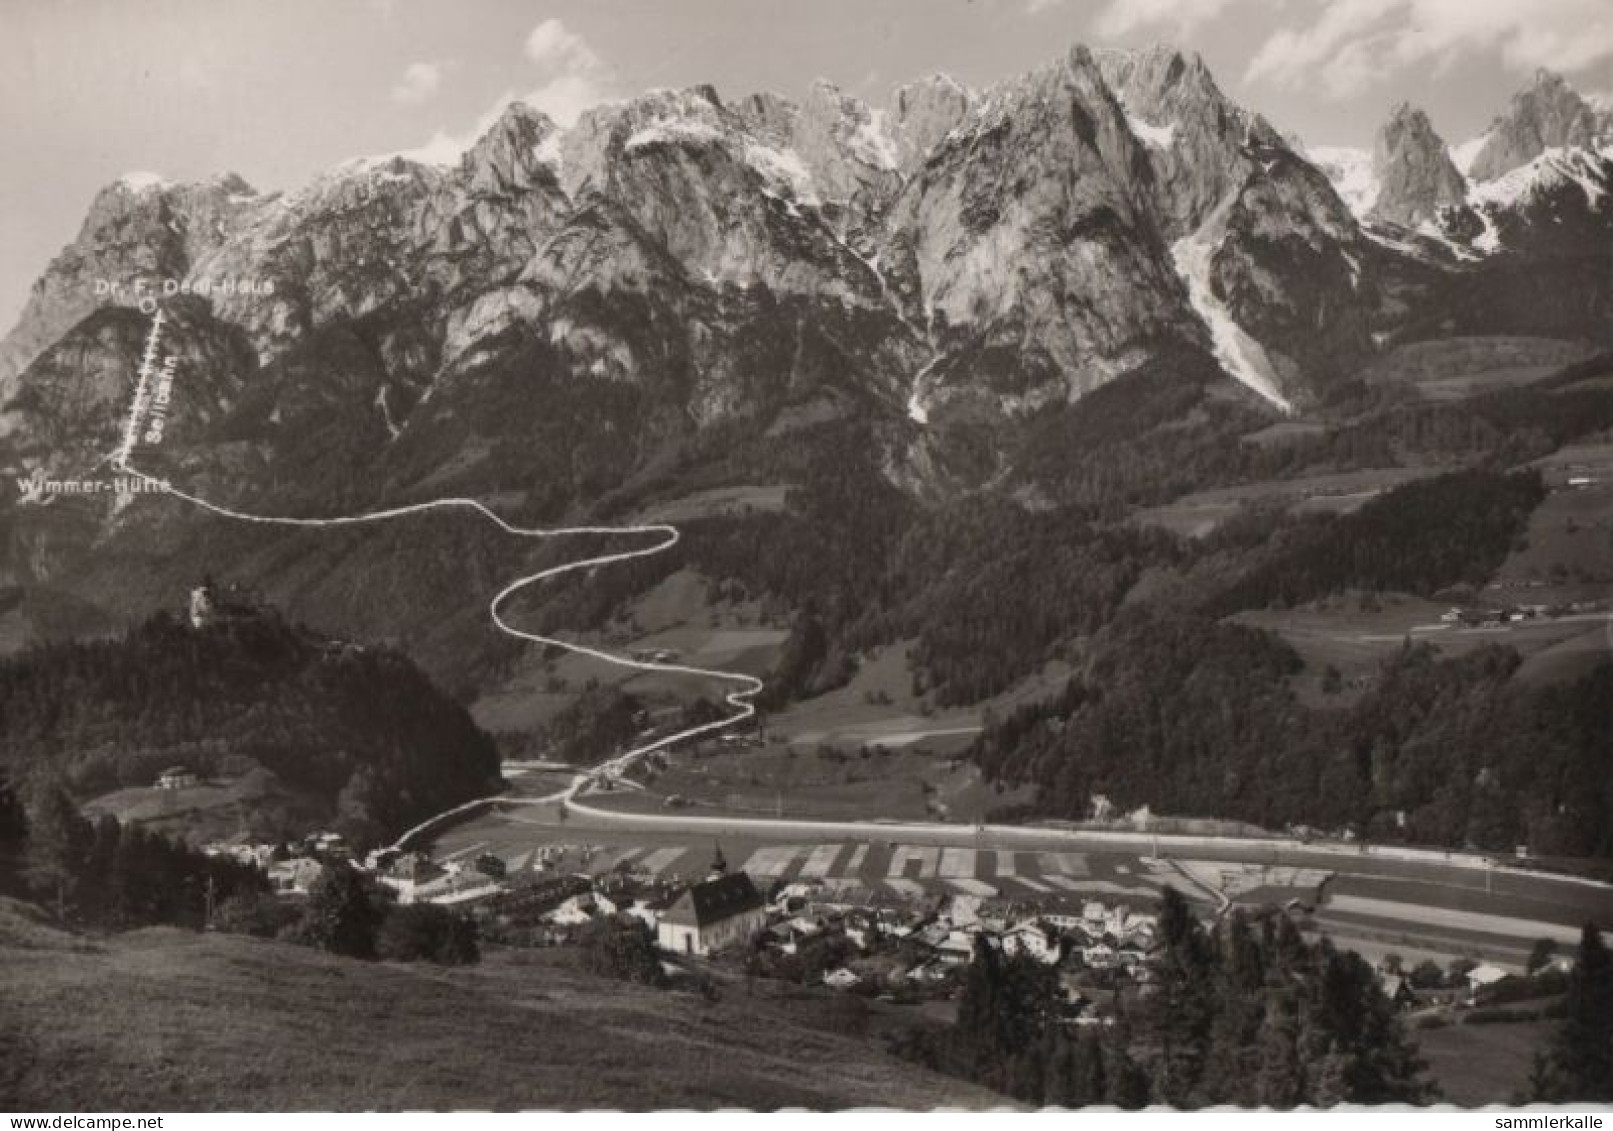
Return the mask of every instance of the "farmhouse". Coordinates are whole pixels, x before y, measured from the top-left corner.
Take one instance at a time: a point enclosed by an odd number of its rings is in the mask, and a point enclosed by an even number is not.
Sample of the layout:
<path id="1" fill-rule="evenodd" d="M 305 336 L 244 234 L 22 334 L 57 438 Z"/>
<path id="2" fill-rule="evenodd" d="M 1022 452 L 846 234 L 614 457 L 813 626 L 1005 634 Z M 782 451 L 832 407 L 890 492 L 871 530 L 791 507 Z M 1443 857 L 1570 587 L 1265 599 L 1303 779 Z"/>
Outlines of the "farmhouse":
<path id="1" fill-rule="evenodd" d="M 195 786 L 199 780 L 198 775 L 182 765 L 175 765 L 161 772 L 155 782 L 155 788 L 165 790 L 174 790 Z"/>
<path id="2" fill-rule="evenodd" d="M 1467 972 L 1469 996 L 1469 1004 L 1477 1004 L 1484 992 L 1511 976 L 1506 970 L 1490 964 L 1481 964 Z"/>
<path id="3" fill-rule="evenodd" d="M 687 889 L 663 914 L 657 926 L 657 941 L 662 948 L 676 953 L 705 955 L 748 940 L 765 926 L 767 915 L 765 903 L 750 877 L 744 872 L 728 875 L 720 851 L 714 864 L 712 877 Z"/>
<path id="4" fill-rule="evenodd" d="M 1001 945 L 1005 954 L 1012 955 L 1023 952 L 1045 964 L 1056 964 L 1061 956 L 1057 937 L 1033 922 L 1018 925 L 1001 936 Z"/>
<path id="5" fill-rule="evenodd" d="M 324 867 L 320 861 L 309 857 L 295 857 L 290 859 L 272 863 L 268 870 L 271 887 L 279 894 L 306 894 L 318 879 Z"/>

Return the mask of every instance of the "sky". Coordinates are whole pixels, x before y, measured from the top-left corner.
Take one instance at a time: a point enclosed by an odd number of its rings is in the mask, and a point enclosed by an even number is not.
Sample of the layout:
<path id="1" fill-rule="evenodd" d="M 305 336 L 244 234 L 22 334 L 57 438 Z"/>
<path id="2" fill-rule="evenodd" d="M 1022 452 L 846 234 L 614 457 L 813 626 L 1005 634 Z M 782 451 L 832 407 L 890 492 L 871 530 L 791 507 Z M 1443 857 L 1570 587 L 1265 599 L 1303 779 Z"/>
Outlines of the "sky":
<path id="1" fill-rule="evenodd" d="M 236 171 L 259 189 L 291 188 L 348 157 L 416 149 L 439 154 L 461 147 L 512 98 L 525 98 L 564 122 L 589 105 L 652 88 L 712 83 L 725 98 L 765 89 L 798 98 L 818 77 L 881 106 L 894 86 L 937 71 L 980 86 L 1050 61 L 1074 44 L 1134 46 L 1163 42 L 1202 54 L 1227 94 L 1312 144 L 1367 144 L 1392 105 L 1405 99 L 1423 107 L 1451 144 L 1478 134 L 1538 66 L 1559 70 L 1585 93 L 1613 94 L 1613 4 L 1601 0 L 459 0 L 0 0 L 0 326 L 11 326 L 35 277 L 76 233 L 95 191 L 127 171 L 152 171 L 177 181 Z"/>

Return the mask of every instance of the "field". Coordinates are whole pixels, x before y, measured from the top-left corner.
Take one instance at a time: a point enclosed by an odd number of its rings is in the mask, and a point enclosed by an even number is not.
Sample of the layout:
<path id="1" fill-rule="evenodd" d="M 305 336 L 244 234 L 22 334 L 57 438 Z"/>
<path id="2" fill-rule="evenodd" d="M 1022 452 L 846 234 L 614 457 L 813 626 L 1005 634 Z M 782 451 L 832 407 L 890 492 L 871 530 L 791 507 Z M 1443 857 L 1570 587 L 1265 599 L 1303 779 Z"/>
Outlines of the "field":
<path id="1" fill-rule="evenodd" d="M 1232 620 L 1275 632 L 1297 651 L 1307 666 L 1295 682 L 1297 692 L 1310 705 L 1345 705 L 1352 701 L 1390 655 L 1399 650 L 1407 640 L 1435 645 L 1445 655 L 1460 655 L 1487 644 L 1503 644 L 1516 650 L 1525 658 L 1522 675 L 1573 674 L 1589 659 L 1606 652 L 1606 615 L 1594 612 L 1533 619 L 1497 626 L 1463 627 L 1439 621 L 1449 607 L 1403 594 L 1374 594 L 1369 600 L 1355 594 L 1346 594 L 1286 610 L 1264 610 L 1240 613 Z M 1342 676 L 1342 690 L 1330 696 L 1321 690 L 1322 675 L 1330 665 Z M 1515 596 L 1509 598 L 1491 595 L 1495 601 L 1534 599 Z"/>
<path id="2" fill-rule="evenodd" d="M 698 751 L 686 747 L 671 753 L 669 769 L 650 775 L 642 793 L 620 793 L 613 807 L 660 810 L 671 804 L 696 812 L 852 819 L 946 819 L 977 822 L 994 808 L 1030 799 L 1027 790 L 997 792 L 970 762 L 930 752 L 931 740 L 890 746 L 852 748 L 775 745 L 759 748 L 724 748 L 707 743 Z M 968 736 L 947 736 L 954 743 Z"/>
<path id="3" fill-rule="evenodd" d="M 1455 400 L 1500 388 L 1516 387 L 1533 383 L 1570 364 L 1588 357 L 1593 350 L 1584 343 L 1551 339 L 1500 336 L 1456 338 L 1410 343 L 1396 348 L 1359 374 L 1368 383 L 1407 385 L 1429 400 Z"/>
<path id="4" fill-rule="evenodd" d="M 1438 1083 L 1447 1102 L 1467 1107 L 1491 1103 L 1507 1103 L 1527 1085 L 1535 1051 L 1547 1045 L 1554 1027 L 1552 1021 L 1452 1025 L 1431 1029 L 1412 1029 L 1412 1034 L 1429 1068 L 1429 1075 Z"/>
<path id="5" fill-rule="evenodd" d="M 181 789 L 161 790 L 146 786 L 129 787 L 96 797 L 84 804 L 85 813 L 92 818 L 107 812 L 125 823 L 138 823 L 150 829 L 187 837 L 196 843 L 229 839 L 247 831 L 261 837 L 292 835 L 328 820 L 330 806 L 315 796 L 287 789 L 274 775 L 260 768 L 245 774 L 223 777 Z"/>
<path id="6" fill-rule="evenodd" d="M 603 632 L 570 634 L 570 638 L 617 653 L 666 652 L 673 662 L 761 675 L 771 668 L 787 630 L 763 623 L 758 605 L 750 602 L 714 604 L 707 600 L 706 580 L 692 570 L 682 570 L 668 577 L 632 603 Z M 569 653 L 551 661 L 532 648 L 509 679 L 477 701 L 471 709 L 478 723 L 492 733 L 527 730 L 539 725 L 569 704 L 589 681 L 620 687 L 656 706 L 682 704 L 702 695 L 715 700 L 733 686 L 718 680 L 671 674 L 638 672 L 592 658 Z"/>
<path id="7" fill-rule="evenodd" d="M 789 485 L 740 485 L 708 489 L 675 499 L 651 504 L 633 518 L 636 523 L 676 523 L 723 514 L 742 514 L 746 512 L 776 512 L 784 509 Z"/>
<path id="8" fill-rule="evenodd" d="M 769 733 L 793 744 L 826 744 L 842 746 L 880 745 L 889 748 L 920 744 L 934 752 L 951 752 L 963 748 L 980 729 L 986 711 L 1004 712 L 1018 705 L 1057 692 L 1069 678 L 1070 668 L 1061 662 L 1049 662 L 1042 671 L 997 696 L 969 707 L 935 710 L 913 694 L 909 659 L 911 641 L 872 650 L 848 685 L 794 705 L 768 718 Z"/>
<path id="9" fill-rule="evenodd" d="M 1175 862 L 1146 859 L 1134 854 L 1002 850 L 993 848 L 909 843 L 895 827 L 889 840 L 875 837 L 812 840 L 754 833 L 716 838 L 709 834 L 578 827 L 579 821 L 559 822 L 551 808 L 545 807 L 487 813 L 441 834 L 431 849 L 437 859 L 457 859 L 486 852 L 503 858 L 514 872 L 534 866 L 539 849 L 559 850 L 549 867 L 556 872 L 580 871 L 598 875 L 622 868 L 651 879 L 695 879 L 705 876 L 717 846 L 733 869 L 746 871 L 761 884 L 808 880 L 914 898 L 935 895 L 999 896 L 1057 906 L 1079 907 L 1084 900 L 1128 901 L 1139 907 L 1151 906 L 1167 883 L 1208 907 L 1216 902 L 1211 890 Z M 1307 892 L 1290 892 L 1315 898 L 1314 881 Z"/>
<path id="10" fill-rule="evenodd" d="M 787 1003 L 732 983 L 721 985 L 717 1001 L 597 979 L 572 968 L 572 953 L 491 951 L 481 966 L 460 969 L 357 962 L 282 943 L 164 929 L 140 931 L 91 943 L 36 927 L 36 945 L 25 950 L 0 930 L 0 1103 L 9 1110 L 281 1110 L 780 1107 L 983 1107 L 1003 1103 L 995 1095 L 895 1060 L 870 1039 L 854 1035 L 832 999 L 822 992 Z"/>
<path id="11" fill-rule="evenodd" d="M 1552 492 L 1531 516 L 1525 546 L 1509 555 L 1492 580 L 1492 590 L 1518 595 L 1512 599 L 1544 603 L 1603 599 L 1613 587 L 1613 443 L 1575 445 L 1536 463 Z M 1569 486 L 1570 478 L 1588 481 L 1580 485 Z"/>
<path id="12" fill-rule="evenodd" d="M 1437 474 L 1439 469 L 1394 467 L 1357 470 L 1215 488 L 1190 493 L 1165 504 L 1137 510 L 1132 521 L 1157 526 L 1188 537 L 1203 537 L 1250 505 L 1280 508 L 1294 514 L 1349 513 L 1385 491 L 1412 481 Z"/>

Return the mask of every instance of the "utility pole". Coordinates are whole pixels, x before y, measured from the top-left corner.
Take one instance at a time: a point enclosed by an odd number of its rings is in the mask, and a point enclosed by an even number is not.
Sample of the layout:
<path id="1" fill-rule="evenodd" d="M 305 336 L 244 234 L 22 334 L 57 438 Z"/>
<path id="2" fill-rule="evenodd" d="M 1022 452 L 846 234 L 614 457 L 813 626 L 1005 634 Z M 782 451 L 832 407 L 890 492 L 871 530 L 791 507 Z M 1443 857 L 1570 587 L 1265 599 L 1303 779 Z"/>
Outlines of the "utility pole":
<path id="1" fill-rule="evenodd" d="M 205 914 L 204 929 L 213 930 L 217 889 L 216 878 L 210 874 L 207 879 L 204 891 L 205 907 Z"/>

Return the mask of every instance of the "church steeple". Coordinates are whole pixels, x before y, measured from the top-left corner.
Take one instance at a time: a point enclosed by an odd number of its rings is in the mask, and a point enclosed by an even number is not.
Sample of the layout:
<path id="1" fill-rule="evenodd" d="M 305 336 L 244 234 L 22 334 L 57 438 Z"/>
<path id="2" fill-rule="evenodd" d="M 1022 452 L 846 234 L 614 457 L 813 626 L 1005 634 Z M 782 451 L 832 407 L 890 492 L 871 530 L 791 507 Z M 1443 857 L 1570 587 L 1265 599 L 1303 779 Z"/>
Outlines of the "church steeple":
<path id="1" fill-rule="evenodd" d="M 714 841 L 714 854 L 708 879 L 717 879 L 727 874 L 727 863 L 719 845 Z"/>

